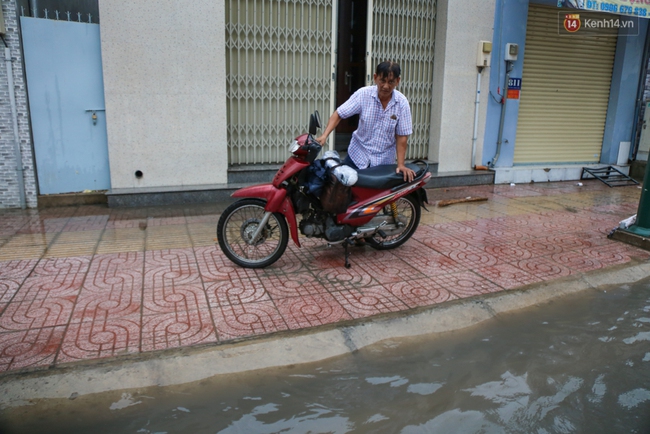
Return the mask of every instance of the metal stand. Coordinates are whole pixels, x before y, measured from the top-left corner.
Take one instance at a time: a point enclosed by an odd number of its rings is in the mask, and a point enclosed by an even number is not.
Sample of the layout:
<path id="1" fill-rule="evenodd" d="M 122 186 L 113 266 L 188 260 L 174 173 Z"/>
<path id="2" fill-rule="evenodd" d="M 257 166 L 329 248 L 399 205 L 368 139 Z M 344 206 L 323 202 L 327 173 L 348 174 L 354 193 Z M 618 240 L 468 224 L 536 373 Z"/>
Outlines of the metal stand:
<path id="1" fill-rule="evenodd" d="M 345 255 L 345 268 L 349 268 L 348 269 L 352 266 L 351 265 L 349 262 L 349 246 L 354 242 L 349 239 L 346 239 L 343 244 L 344 245 Z"/>
<path id="2" fill-rule="evenodd" d="M 598 168 L 589 168 L 583 167 L 580 180 L 593 179 L 589 177 L 585 177 L 585 173 L 586 173 L 606 184 L 611 187 L 634 185 L 640 184 L 611 165 L 606 167 Z"/>

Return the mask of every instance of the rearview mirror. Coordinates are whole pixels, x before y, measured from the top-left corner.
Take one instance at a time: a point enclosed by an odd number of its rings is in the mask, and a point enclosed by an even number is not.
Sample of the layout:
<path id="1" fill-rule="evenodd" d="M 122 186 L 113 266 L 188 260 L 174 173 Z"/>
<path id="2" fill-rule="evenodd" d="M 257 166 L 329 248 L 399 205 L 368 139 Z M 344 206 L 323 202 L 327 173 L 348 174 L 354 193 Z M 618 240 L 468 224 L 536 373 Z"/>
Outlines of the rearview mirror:
<path id="1" fill-rule="evenodd" d="M 318 111 L 317 110 L 312 114 L 310 115 L 309 130 L 309 134 L 314 135 L 321 126 L 321 121 L 320 116 Z"/>

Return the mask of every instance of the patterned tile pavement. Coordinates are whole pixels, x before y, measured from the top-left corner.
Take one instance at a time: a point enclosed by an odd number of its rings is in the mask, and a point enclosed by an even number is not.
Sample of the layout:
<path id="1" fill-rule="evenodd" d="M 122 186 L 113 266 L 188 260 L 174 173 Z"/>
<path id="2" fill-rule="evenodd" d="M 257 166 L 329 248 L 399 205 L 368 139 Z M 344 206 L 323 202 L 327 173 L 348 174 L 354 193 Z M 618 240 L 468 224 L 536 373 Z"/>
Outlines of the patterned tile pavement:
<path id="1" fill-rule="evenodd" d="M 303 248 L 290 245 L 282 259 L 265 270 L 242 269 L 229 262 L 215 244 L 215 225 L 226 204 L 130 209 L 108 209 L 100 205 L 20 211 L 0 210 L 0 373 L 43 369 L 68 363 L 196 345 L 211 345 L 254 336 L 333 324 L 521 287 L 629 262 L 633 259 L 650 260 L 650 253 L 606 238 L 608 231 L 637 210 L 641 190 L 636 187 L 609 188 L 598 181 L 585 181 L 582 187 L 570 182 L 511 186 L 485 186 L 429 190 L 430 212 L 423 211 L 421 227 L 405 245 L 392 251 L 376 251 L 369 247 L 354 247 L 351 255 L 352 269 L 343 268 L 343 249 L 328 246 L 320 240 L 302 239 Z M 470 195 L 488 197 L 488 201 L 436 207 L 434 201 Z"/>

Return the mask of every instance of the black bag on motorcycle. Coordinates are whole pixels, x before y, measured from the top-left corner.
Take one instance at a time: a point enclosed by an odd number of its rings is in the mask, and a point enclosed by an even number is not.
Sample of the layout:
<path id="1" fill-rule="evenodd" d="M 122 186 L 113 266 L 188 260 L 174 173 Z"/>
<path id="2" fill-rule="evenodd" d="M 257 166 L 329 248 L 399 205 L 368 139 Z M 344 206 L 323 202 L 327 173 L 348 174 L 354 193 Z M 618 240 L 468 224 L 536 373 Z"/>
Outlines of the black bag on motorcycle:
<path id="1" fill-rule="evenodd" d="M 323 209 L 327 212 L 337 214 L 345 212 L 352 199 L 351 189 L 340 182 L 331 171 L 328 174 L 327 179 L 320 198 Z"/>

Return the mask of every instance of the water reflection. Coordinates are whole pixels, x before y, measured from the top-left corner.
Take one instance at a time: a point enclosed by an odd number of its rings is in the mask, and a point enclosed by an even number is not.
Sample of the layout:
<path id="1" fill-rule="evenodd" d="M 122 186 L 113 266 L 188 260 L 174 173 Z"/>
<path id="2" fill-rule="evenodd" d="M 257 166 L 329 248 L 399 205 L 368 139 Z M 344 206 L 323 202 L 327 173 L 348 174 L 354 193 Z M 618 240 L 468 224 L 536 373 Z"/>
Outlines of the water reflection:
<path id="1" fill-rule="evenodd" d="M 353 355 L 321 363 L 214 378 L 189 385 L 83 396 L 70 400 L 53 400 L 22 408 L 1 411 L 0 432 L 103 433 L 129 432 L 148 433 L 438 433 L 573 433 L 650 432 L 650 283 L 590 292 L 515 314 L 504 315 L 471 329 L 431 337 L 387 342 L 358 351 Z"/>

